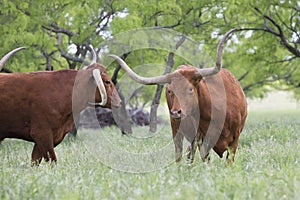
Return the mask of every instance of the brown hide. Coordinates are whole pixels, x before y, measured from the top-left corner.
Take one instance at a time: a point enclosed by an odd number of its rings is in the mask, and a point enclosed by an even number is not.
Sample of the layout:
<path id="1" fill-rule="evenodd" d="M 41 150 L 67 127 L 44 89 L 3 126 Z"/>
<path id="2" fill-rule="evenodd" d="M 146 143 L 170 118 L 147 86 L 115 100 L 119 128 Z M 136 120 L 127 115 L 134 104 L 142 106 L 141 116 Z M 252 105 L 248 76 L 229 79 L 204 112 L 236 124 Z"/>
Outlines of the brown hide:
<path id="1" fill-rule="evenodd" d="M 247 114 L 247 105 L 244 93 L 239 83 L 228 70 L 223 69 L 216 75 L 204 78 L 194 76 L 195 67 L 190 66 L 180 66 L 172 75 L 171 81 L 166 90 L 166 94 L 167 102 L 170 113 L 170 118 L 175 148 L 175 154 L 177 162 L 181 160 L 183 148 L 182 143 L 184 136 L 190 143 L 188 158 L 193 161 L 195 152 L 198 145 L 202 159 L 206 158 L 210 149 L 213 148 L 216 153 L 221 157 L 226 150 L 230 150 L 227 155 L 227 161 L 233 161 L 238 144 L 238 140 L 241 132 L 244 126 Z M 220 76 L 221 81 L 219 85 L 217 83 L 216 76 Z M 212 110 L 216 113 L 212 119 Z M 173 78 L 177 72 L 177 76 L 182 78 Z M 207 82 L 211 78 L 214 80 Z M 216 94 L 211 95 L 212 92 Z M 214 104 L 211 103 L 213 99 Z M 222 95 L 222 89 L 224 95 Z"/>
<path id="2" fill-rule="evenodd" d="M 101 76 L 104 83 L 107 94 L 107 104 L 103 107 L 119 106 L 120 99 L 111 80 L 103 66 L 99 64 L 94 64 L 83 70 L 67 70 L 40 72 L 24 73 L 0 74 L 0 141 L 6 138 L 16 138 L 30 141 L 35 143 L 32 153 L 32 158 L 33 164 L 39 164 L 44 156 L 46 161 L 56 161 L 54 147 L 60 143 L 68 132 L 72 129 L 73 123 L 73 116 L 75 116 L 88 105 L 88 102 L 101 102 L 101 97 L 96 89 L 95 81 L 92 74 L 93 69 L 99 69 L 101 72 Z"/>
<path id="3" fill-rule="evenodd" d="M 166 90 L 166 97 L 169 111 L 175 149 L 176 162 L 181 161 L 183 148 L 183 140 L 184 136 L 190 143 L 188 158 L 193 161 L 197 146 L 200 150 L 200 154 L 202 159 L 206 158 L 210 149 L 213 148 L 217 154 L 222 158 L 224 151 L 228 150 L 227 161 L 233 161 L 238 144 L 239 136 L 244 126 L 247 115 L 247 105 L 244 93 L 239 83 L 229 71 L 222 68 L 222 54 L 225 41 L 236 29 L 231 29 L 225 33 L 223 37 L 218 44 L 215 63 L 214 67 L 200 69 L 187 65 L 180 66 L 176 71 L 164 75 L 152 77 L 143 77 L 137 74 L 119 57 L 115 55 L 111 55 L 127 73 L 132 79 L 142 84 L 148 85 L 157 84 L 168 84 Z"/>

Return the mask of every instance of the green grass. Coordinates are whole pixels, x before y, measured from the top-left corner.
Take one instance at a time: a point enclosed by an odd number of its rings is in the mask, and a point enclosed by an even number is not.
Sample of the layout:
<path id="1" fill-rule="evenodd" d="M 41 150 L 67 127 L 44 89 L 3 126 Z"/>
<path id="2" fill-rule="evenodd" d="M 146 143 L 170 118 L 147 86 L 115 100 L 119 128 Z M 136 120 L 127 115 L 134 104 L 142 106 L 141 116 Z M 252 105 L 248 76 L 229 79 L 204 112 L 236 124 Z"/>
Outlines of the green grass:
<path id="1" fill-rule="evenodd" d="M 300 112 L 296 111 L 283 112 L 260 112 L 250 113 L 244 130 L 241 135 L 238 149 L 234 165 L 226 166 L 225 159 L 220 159 L 211 151 L 212 159 L 209 164 L 200 162 L 199 153 L 195 162 L 191 167 L 184 162 L 179 166 L 169 160 L 173 155 L 173 147 L 170 129 L 168 125 L 159 128 L 159 133 L 149 136 L 146 128 L 135 128 L 134 137 L 122 136 L 118 129 L 112 127 L 100 132 L 86 130 L 82 130 L 77 139 L 67 138 L 55 149 L 58 159 L 57 166 L 51 166 L 44 162 L 38 167 L 30 167 L 30 157 L 33 144 L 25 141 L 8 139 L 4 140 L 0 146 L 1 159 L 0 164 L 0 199 L 214 199 L 299 199 L 300 193 Z M 123 172 L 125 171 L 142 172 L 147 170 L 152 172 L 137 173 Z"/>

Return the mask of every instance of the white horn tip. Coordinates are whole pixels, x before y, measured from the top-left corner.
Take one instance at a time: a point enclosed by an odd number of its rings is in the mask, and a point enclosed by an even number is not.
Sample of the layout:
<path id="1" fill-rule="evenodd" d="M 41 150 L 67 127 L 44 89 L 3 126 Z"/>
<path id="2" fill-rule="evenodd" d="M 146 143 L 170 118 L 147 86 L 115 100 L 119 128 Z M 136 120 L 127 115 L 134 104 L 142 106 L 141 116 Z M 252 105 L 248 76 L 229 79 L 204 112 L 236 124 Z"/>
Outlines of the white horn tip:
<path id="1" fill-rule="evenodd" d="M 120 59 L 120 57 L 114 54 L 108 54 L 109 57 L 111 57 L 115 59 Z"/>

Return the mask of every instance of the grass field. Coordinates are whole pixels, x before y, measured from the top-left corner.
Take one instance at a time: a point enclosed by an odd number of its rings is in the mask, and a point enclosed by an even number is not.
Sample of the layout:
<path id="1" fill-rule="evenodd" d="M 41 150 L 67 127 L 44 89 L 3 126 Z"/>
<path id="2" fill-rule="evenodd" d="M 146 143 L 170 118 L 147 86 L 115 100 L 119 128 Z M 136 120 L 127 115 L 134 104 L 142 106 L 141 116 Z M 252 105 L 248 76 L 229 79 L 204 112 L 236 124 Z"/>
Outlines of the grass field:
<path id="1" fill-rule="evenodd" d="M 138 134 L 133 137 L 121 136 L 119 130 L 115 128 L 108 128 L 100 132 L 105 135 L 95 138 L 92 131 L 82 129 L 77 139 L 66 138 L 55 150 L 58 158 L 57 166 L 51 166 L 44 162 L 38 167 L 30 167 L 30 156 L 33 144 L 25 141 L 8 139 L 4 140 L 0 146 L 1 159 L 0 164 L 1 171 L 0 182 L 0 199 L 215 199 L 300 199 L 300 111 L 288 111 L 282 112 L 267 111 L 263 112 L 250 112 L 245 129 L 242 133 L 234 165 L 226 166 L 225 159 L 220 159 L 211 151 L 212 159 L 209 164 L 200 162 L 198 152 L 196 162 L 190 166 L 184 162 L 179 167 L 173 162 L 160 163 L 163 158 L 169 159 L 172 155 L 173 148 L 169 126 L 161 127 L 159 133 L 147 139 L 147 128 L 138 128 L 143 132 L 142 136 Z M 160 149 L 164 150 L 148 157 L 152 151 L 156 152 Z M 151 170 L 151 172 L 139 173 L 123 172 L 128 171 L 140 172 Z M 152 167 L 150 160 L 154 158 Z M 146 156 L 139 158 L 140 154 Z M 159 161 L 155 161 L 156 155 Z M 110 153 L 115 153 L 112 157 Z"/>

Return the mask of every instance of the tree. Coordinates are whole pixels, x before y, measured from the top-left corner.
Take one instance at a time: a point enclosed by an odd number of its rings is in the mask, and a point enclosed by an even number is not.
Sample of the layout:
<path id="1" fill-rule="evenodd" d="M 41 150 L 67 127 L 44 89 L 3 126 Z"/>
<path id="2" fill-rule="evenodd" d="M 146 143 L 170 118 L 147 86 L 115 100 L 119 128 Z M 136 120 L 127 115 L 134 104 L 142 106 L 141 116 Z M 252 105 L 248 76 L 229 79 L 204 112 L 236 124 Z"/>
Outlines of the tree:
<path id="1" fill-rule="evenodd" d="M 227 5 L 229 9 L 221 13 L 220 18 L 228 25 L 240 28 L 240 40 L 236 52 L 244 52 L 243 57 L 240 53 L 235 55 L 234 60 L 241 64 L 239 66 L 243 65 L 243 68 L 239 74 L 239 79 L 242 83 L 244 89 L 249 96 L 263 95 L 263 92 L 270 88 L 264 86 L 281 87 L 289 87 L 293 89 L 297 88 L 300 81 L 299 72 L 299 59 L 300 53 L 298 45 L 300 40 L 299 17 L 299 1 L 245 1 L 241 2 L 237 1 L 229 1 Z"/>
<path id="2" fill-rule="evenodd" d="M 224 67 L 228 68 L 234 73 L 241 83 L 248 97 L 263 97 L 265 93 L 272 88 L 277 88 L 282 86 L 294 89 L 298 87 L 300 78 L 297 66 L 299 65 L 299 50 L 298 45 L 300 40 L 299 33 L 299 4 L 296 0 L 288 1 L 243 1 L 239 0 L 207 1 L 196 2 L 192 1 L 177 1 L 173 0 L 161 1 L 153 1 L 144 2 L 142 6 L 139 2 L 133 1 L 125 8 L 127 16 L 114 19 L 112 23 L 112 29 L 114 33 L 133 28 L 153 26 L 159 28 L 167 28 L 179 31 L 199 42 L 210 56 L 214 56 L 216 47 L 221 35 L 231 28 L 238 28 L 240 32 L 236 33 L 232 40 L 227 41 L 224 57 Z M 175 66 L 181 63 L 176 62 Z"/>
<path id="3" fill-rule="evenodd" d="M 15 58 L 10 60 L 13 64 L 9 66 L 9 70 L 14 72 L 18 71 L 53 70 L 64 68 L 75 69 L 81 67 L 82 63 L 85 65 L 88 64 L 87 59 L 91 54 L 90 44 L 96 47 L 102 42 L 107 31 L 108 25 L 115 13 L 118 13 L 118 6 L 113 6 L 115 1 L 86 1 L 78 3 L 78 1 L 71 1 L 65 2 L 57 0 L 51 1 L 41 1 L 37 2 L 29 1 L 18 1 L 20 0 L 8 1 L 4 0 L 0 2 L 2 9 L 0 12 L 0 19 L 2 28 L 0 31 L 2 38 L 2 48 L 0 52 L 3 56 L 9 50 L 13 49 L 17 46 L 26 46 L 28 50 Z M 96 51 L 100 51 L 102 49 L 96 48 Z M 4 70 L 9 71 L 6 67 Z"/>
<path id="4" fill-rule="evenodd" d="M 2 0 L 0 15 L 1 27 L 0 31 L 2 48 L 0 50 L 1 55 L 18 46 L 27 46 L 27 50 L 17 55 L 9 61 L 9 66 L 4 70 L 19 71 L 29 71 L 49 69 L 72 68 L 79 68 L 85 60 L 89 60 L 90 55 L 88 45 L 92 44 L 101 55 L 103 50 L 100 46 L 103 42 L 119 33 L 137 28 L 152 27 L 175 30 L 199 42 L 200 46 L 213 58 L 217 44 L 221 35 L 231 28 L 239 28 L 240 32 L 236 33 L 231 40 L 227 42 L 224 54 L 224 67 L 229 68 L 240 81 L 248 97 L 263 96 L 270 88 L 283 86 L 296 91 L 300 87 L 299 52 L 299 2 L 295 0 L 285 1 L 238 0 L 188 1 L 169 0 L 163 1 L 153 0 L 142 3 L 136 0 L 112 1 L 88 1 L 80 2 L 72 1 L 64 2 L 57 0 L 36 2 L 15 0 L 11 1 Z M 167 66 L 169 53 L 151 49 L 131 52 L 126 61 L 133 65 L 144 63 L 150 63 L 154 60 L 163 65 Z M 174 66 L 189 62 L 174 54 Z"/>
<path id="5" fill-rule="evenodd" d="M 229 68 L 240 80 L 248 96 L 259 96 L 264 94 L 266 87 L 280 82 L 295 88 L 299 88 L 299 73 L 297 67 L 299 63 L 299 4 L 296 0 L 286 1 L 263 1 L 259 0 L 253 1 L 230 0 L 214 1 L 182 1 L 170 0 L 162 1 L 154 0 L 141 3 L 137 0 L 111 1 L 92 1 L 79 3 L 75 1 L 63 2 L 58 0 L 33 2 L 16 0 L 10 1 L 2 0 L 0 13 L 1 29 L 1 45 L 0 54 L 3 55 L 8 51 L 18 46 L 27 46 L 27 50 L 8 62 L 14 63 L 8 68 L 12 71 L 28 71 L 48 69 L 73 68 L 79 68 L 90 55 L 88 45 L 92 44 L 96 48 L 107 38 L 124 31 L 144 27 L 152 27 L 173 29 L 187 35 L 200 43 L 213 58 L 219 37 L 229 29 L 234 27 L 240 28 L 241 32 L 237 34 L 233 42 L 228 42 L 226 46 L 228 47 L 224 55 L 224 66 Z M 153 50 L 150 58 L 163 56 L 160 52 L 158 56 Z M 161 61 L 167 64 L 167 54 Z M 175 66 L 181 63 L 175 61 Z M 100 48 L 95 49 L 100 52 Z"/>
<path id="6" fill-rule="evenodd" d="M 63 2 L 58 0 L 50 1 L 41 1 L 37 2 L 16 0 L 12 1 L 3 0 L 1 3 L 2 8 L 0 12 L 1 29 L 0 32 L 2 36 L 1 40 L 2 46 L 0 52 L 3 56 L 9 50 L 19 46 L 26 46 L 28 50 L 11 61 L 15 64 L 9 68 L 13 71 L 28 71 L 49 69 L 53 68 L 55 69 L 68 68 L 72 69 L 80 67 L 81 63 L 85 64 L 86 57 L 90 55 L 89 45 L 98 46 L 103 40 L 100 34 L 104 34 L 112 17 L 117 10 L 113 6 L 114 1 L 92 1 L 79 3 L 76 1 Z M 24 64 L 21 67 L 20 63 Z M 100 51 L 100 49 L 95 50 Z"/>

